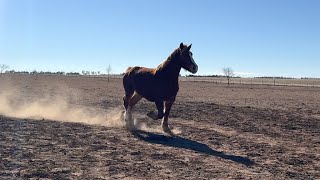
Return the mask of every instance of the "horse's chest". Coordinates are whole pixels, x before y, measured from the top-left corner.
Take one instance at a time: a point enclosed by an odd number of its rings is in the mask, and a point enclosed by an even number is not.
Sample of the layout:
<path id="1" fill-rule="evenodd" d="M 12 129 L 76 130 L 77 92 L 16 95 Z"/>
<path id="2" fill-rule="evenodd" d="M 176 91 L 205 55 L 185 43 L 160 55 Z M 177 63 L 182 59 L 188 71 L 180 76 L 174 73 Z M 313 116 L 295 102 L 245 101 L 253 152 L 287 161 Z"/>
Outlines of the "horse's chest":
<path id="1" fill-rule="evenodd" d="M 169 85 L 167 86 L 168 88 L 168 95 L 176 95 L 179 90 L 179 87 L 178 82 L 172 82 L 167 84 Z"/>

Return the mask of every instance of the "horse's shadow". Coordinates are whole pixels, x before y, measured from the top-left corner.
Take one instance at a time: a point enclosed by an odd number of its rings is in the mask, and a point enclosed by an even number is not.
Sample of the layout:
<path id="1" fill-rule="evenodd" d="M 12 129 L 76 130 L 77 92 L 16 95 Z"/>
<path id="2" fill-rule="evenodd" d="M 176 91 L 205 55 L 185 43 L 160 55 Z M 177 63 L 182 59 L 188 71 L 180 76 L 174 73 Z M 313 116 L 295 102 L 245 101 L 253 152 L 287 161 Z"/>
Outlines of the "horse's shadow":
<path id="1" fill-rule="evenodd" d="M 224 159 L 233 161 L 237 163 L 243 164 L 247 166 L 250 166 L 254 164 L 254 162 L 248 158 L 234 155 L 228 155 L 222 152 L 216 151 L 212 149 L 208 146 L 205 144 L 199 142 L 184 138 L 180 137 L 171 137 L 167 136 L 139 130 L 139 131 L 134 132 L 134 135 L 138 138 L 146 142 L 155 144 L 159 144 L 167 146 L 180 148 L 192 150 L 196 152 L 213 156 L 219 157 Z"/>

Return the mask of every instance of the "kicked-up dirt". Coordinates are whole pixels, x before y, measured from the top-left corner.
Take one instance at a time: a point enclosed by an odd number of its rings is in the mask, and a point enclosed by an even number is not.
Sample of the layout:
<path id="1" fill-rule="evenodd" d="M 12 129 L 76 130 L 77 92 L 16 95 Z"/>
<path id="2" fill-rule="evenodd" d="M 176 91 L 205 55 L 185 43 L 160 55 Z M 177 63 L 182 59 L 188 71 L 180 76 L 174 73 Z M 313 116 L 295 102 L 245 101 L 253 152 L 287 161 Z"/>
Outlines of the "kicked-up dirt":
<path id="1" fill-rule="evenodd" d="M 171 112 L 169 122 L 177 136 L 172 138 L 161 132 L 160 120 L 152 120 L 145 115 L 156 106 L 144 99 L 137 104 L 135 114 L 137 125 L 142 130 L 132 134 L 126 129 L 121 118 L 123 89 L 121 79 L 111 79 L 109 83 L 106 78 L 55 76 L 27 75 L 10 75 L 2 74 L 0 78 L 0 179 L 123 179 L 320 179 L 320 88 L 312 87 L 269 86 L 263 85 L 230 85 L 205 82 L 180 82 L 180 91 Z"/>

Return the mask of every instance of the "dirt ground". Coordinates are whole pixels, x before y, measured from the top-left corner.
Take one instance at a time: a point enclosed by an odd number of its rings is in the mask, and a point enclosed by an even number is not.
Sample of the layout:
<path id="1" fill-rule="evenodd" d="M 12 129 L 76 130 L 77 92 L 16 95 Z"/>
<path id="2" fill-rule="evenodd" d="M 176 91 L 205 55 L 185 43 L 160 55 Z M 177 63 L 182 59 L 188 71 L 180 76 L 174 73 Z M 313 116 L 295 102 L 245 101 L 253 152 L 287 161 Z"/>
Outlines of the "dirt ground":
<path id="1" fill-rule="evenodd" d="M 88 107 L 98 110 L 103 113 L 108 113 L 108 109 L 121 108 L 123 92 L 121 79 L 113 79 L 109 82 L 104 78 L 27 75 L 0 75 L 0 93 L 4 94 L 11 92 L 11 98 L 9 104 L 3 100 L 0 106 L 0 179 L 26 179 L 30 178 L 57 179 L 216 179 L 320 179 L 320 88 L 255 85 L 230 85 L 202 82 L 181 82 L 178 96 L 171 113 L 169 122 L 172 127 L 181 132 L 175 137 L 170 137 L 163 133 L 159 132 L 160 120 L 150 120 L 145 114 L 154 109 L 155 105 L 145 100 L 140 101 L 137 105 L 136 110 L 139 122 L 146 124 L 149 129 L 132 134 L 122 126 L 101 125 L 93 123 L 80 121 L 81 117 L 70 119 L 66 121 L 41 117 L 24 117 L 16 112 L 15 108 L 41 98 L 63 96 L 67 100 L 68 106 L 77 107 Z M 13 106 L 9 113 L 8 106 Z"/>

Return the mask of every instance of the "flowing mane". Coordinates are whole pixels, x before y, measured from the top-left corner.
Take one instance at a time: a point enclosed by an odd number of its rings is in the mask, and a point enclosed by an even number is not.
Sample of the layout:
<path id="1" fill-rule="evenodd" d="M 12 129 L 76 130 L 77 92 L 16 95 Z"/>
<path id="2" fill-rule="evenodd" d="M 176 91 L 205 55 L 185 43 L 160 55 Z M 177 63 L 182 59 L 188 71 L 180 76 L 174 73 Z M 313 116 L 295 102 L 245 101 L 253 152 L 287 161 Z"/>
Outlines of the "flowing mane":
<path id="1" fill-rule="evenodd" d="M 163 70 L 171 61 L 172 60 L 175 58 L 176 58 L 177 54 L 181 53 L 180 52 L 180 49 L 178 48 L 174 50 L 170 56 L 168 56 L 168 58 L 159 65 L 157 67 L 155 70 L 155 72 L 157 72 Z"/>

